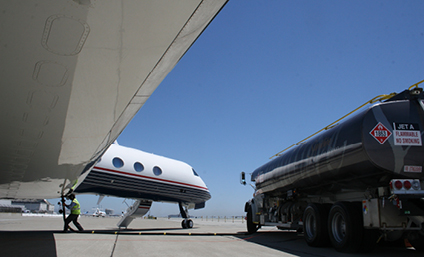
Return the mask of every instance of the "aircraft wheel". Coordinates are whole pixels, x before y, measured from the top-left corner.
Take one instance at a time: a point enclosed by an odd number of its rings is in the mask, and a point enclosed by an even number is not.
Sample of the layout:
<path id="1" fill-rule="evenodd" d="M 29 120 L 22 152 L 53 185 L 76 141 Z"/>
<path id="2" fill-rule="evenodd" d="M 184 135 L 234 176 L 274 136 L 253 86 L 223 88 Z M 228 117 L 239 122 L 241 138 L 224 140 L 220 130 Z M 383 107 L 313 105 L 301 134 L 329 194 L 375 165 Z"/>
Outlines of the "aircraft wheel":
<path id="1" fill-rule="evenodd" d="M 193 228 L 194 223 L 193 222 L 191 219 L 186 220 L 185 218 L 182 222 L 182 228 L 186 229 L 189 228 Z"/>
<path id="2" fill-rule="evenodd" d="M 304 237 L 306 242 L 309 246 L 316 247 L 320 247 L 324 246 L 329 245 L 329 239 L 327 222 L 328 220 L 328 209 L 327 205 L 312 203 L 306 207 L 304 212 L 303 219 L 303 227 Z"/>
<path id="3" fill-rule="evenodd" d="M 342 252 L 347 252 L 351 253 L 356 252 L 361 249 L 362 233 L 362 229 L 361 218 L 359 220 L 356 209 L 360 214 L 360 209 L 361 208 L 357 209 L 350 204 L 346 202 L 338 202 L 332 206 L 329 214 L 328 225 L 328 229 L 330 240 L 333 246 L 337 251 Z"/>

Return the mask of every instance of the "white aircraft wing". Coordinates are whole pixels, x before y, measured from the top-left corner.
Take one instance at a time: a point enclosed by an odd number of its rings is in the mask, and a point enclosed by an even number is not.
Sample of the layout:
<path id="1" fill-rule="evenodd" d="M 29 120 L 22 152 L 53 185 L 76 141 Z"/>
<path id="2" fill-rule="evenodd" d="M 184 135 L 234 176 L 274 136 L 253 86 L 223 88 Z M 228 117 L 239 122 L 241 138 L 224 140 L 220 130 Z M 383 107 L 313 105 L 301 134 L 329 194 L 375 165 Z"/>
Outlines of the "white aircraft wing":
<path id="1" fill-rule="evenodd" d="M 145 0 L 55 0 L 7 1 L 0 1 L 1 14 L 0 21 L 0 132 L 0 198 L 51 198 L 60 196 L 60 185 L 72 182 L 85 170 L 92 166 L 94 162 L 118 136 L 156 88 L 225 4 L 228 0 Z"/>

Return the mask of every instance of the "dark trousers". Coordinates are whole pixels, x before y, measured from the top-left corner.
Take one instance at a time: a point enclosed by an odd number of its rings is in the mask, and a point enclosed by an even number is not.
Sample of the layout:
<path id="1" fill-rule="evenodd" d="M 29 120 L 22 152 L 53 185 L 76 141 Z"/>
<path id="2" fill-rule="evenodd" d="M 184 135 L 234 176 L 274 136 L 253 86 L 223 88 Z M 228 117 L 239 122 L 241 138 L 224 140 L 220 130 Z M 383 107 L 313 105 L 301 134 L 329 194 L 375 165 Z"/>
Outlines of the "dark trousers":
<path id="1" fill-rule="evenodd" d="M 70 222 L 73 222 L 76 227 L 77 227 L 79 231 L 83 231 L 83 227 L 79 224 L 77 220 L 78 220 L 79 215 L 75 214 L 71 214 L 66 218 L 64 227 L 64 231 L 66 231 L 68 230 L 68 226 Z"/>

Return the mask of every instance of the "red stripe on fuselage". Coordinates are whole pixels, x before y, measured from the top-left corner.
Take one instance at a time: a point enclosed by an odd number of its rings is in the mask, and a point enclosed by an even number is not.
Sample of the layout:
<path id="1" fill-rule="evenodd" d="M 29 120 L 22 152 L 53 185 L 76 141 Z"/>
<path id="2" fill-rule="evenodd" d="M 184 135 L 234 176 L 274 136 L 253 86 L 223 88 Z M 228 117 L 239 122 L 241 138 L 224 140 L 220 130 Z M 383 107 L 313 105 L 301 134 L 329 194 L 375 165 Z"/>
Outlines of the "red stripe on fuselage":
<path id="1" fill-rule="evenodd" d="M 209 191 L 207 187 L 204 187 L 190 184 L 179 182 L 168 180 L 146 176 L 130 173 L 121 171 L 104 168 L 95 166 L 93 169 L 98 170 L 106 171 L 107 172 L 116 173 L 124 175 L 142 178 L 148 179 L 154 181 L 158 181 L 165 182 L 173 184 L 177 184 L 191 187 L 198 188 L 204 190 Z"/>

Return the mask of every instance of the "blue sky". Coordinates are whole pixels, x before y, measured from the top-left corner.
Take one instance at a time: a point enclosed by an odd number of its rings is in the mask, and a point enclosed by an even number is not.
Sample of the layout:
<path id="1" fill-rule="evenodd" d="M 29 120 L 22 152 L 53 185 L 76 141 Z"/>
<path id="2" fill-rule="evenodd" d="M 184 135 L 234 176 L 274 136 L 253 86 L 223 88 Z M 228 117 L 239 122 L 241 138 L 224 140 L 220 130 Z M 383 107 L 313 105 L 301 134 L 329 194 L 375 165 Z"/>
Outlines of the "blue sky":
<path id="1" fill-rule="evenodd" d="M 272 155 L 319 130 L 377 95 L 401 91 L 424 78 L 424 1 L 328 1 L 230 0 L 220 13 L 161 84 L 131 122 L 118 139 L 119 144 L 184 161 L 193 166 L 209 187 L 212 197 L 203 210 L 190 211 L 191 215 L 219 215 L 224 216 L 243 215 L 244 203 L 252 197 L 253 189 L 239 184 L 240 171 L 250 172 L 267 162 Z M 178 206 L 173 204 L 153 203 L 151 214 L 158 216 L 178 213 Z M 101 204 L 105 208 L 113 208 L 117 213 L 126 208 L 121 199 L 105 198 Z M 82 209 L 92 210 L 98 197 L 81 195 Z"/>

